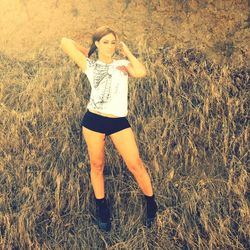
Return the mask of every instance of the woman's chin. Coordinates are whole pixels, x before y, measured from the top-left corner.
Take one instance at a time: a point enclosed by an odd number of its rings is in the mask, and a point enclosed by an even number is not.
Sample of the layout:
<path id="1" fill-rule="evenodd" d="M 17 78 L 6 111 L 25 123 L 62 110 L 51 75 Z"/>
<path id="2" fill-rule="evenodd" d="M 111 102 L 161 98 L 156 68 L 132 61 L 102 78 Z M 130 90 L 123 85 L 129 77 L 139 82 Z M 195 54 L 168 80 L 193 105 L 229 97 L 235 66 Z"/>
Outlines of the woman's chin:
<path id="1" fill-rule="evenodd" d="M 112 57 L 114 54 L 114 52 L 107 52 L 106 54 L 108 57 Z"/>

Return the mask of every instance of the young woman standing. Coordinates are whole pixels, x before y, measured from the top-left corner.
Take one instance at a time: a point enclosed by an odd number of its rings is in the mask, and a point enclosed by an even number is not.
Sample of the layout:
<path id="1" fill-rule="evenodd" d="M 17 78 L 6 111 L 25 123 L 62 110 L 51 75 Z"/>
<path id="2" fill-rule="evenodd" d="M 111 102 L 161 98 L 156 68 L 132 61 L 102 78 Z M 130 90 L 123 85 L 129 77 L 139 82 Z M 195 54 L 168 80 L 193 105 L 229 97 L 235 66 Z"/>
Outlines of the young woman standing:
<path id="1" fill-rule="evenodd" d="M 138 78 L 146 76 L 146 71 L 145 67 L 131 52 L 123 42 L 118 43 L 118 39 L 116 34 L 109 26 L 102 26 L 96 30 L 92 37 L 92 44 L 90 49 L 86 49 L 70 39 L 66 38 L 62 38 L 61 43 L 61 47 L 66 54 L 76 63 L 87 76 L 91 85 L 91 93 L 86 112 L 81 122 L 83 135 L 87 145 L 88 153 L 91 167 L 91 171 L 90 175 L 96 201 L 96 215 L 99 228 L 109 232 L 111 228 L 110 212 L 105 198 L 103 169 L 104 171 L 104 155 L 105 137 L 109 136 L 125 162 L 128 168 L 135 178 L 140 188 L 145 196 L 147 207 L 146 226 L 150 227 L 156 215 L 157 207 L 154 197 L 151 181 L 143 162 L 140 156 L 136 142 L 135 137 L 127 118 L 128 76 Z M 117 60 L 113 59 L 113 55 L 118 48 L 123 55 L 128 59 Z M 90 57 L 96 51 L 98 54 L 98 61 L 91 60 Z"/>

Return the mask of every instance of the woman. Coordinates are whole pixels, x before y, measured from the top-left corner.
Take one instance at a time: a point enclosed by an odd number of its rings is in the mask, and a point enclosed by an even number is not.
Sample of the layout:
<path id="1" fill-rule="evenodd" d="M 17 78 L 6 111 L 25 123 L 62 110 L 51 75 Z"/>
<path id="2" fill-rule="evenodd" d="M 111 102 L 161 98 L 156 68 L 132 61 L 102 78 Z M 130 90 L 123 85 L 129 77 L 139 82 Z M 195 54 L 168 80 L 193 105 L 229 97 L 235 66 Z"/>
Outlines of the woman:
<path id="1" fill-rule="evenodd" d="M 127 119 L 128 76 L 138 78 L 146 76 L 145 66 L 135 57 L 123 42 L 118 43 L 118 39 L 116 34 L 112 29 L 107 26 L 102 26 L 96 30 L 92 37 L 92 44 L 89 50 L 79 45 L 72 40 L 66 38 L 62 38 L 61 43 L 61 48 L 70 56 L 87 76 L 91 85 L 91 93 L 86 112 L 81 122 L 83 135 L 86 142 L 91 166 L 91 171 L 90 175 L 96 201 L 96 215 L 99 228 L 109 232 L 111 228 L 110 212 L 105 198 L 103 169 L 104 171 L 104 153 L 105 137 L 109 136 L 131 172 L 145 196 L 147 207 L 146 226 L 150 227 L 156 215 L 157 208 L 150 179 L 143 162 L 140 157 L 134 134 Z M 113 56 L 117 49 L 129 59 L 114 60 Z M 98 61 L 90 60 L 91 55 L 96 51 L 98 52 Z"/>

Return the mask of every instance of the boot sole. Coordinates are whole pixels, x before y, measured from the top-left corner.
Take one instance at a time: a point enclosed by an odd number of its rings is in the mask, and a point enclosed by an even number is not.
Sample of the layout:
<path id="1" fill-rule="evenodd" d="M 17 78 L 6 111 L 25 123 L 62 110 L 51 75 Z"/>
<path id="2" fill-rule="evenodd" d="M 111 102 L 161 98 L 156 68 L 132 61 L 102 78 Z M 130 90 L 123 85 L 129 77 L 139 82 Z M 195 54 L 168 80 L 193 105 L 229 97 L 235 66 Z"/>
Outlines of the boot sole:
<path id="1" fill-rule="evenodd" d="M 156 216 L 152 218 L 146 218 L 144 224 L 147 228 L 151 228 L 155 221 L 156 217 Z"/>
<path id="2" fill-rule="evenodd" d="M 97 224 L 100 230 L 107 232 L 111 231 L 111 222 L 104 222 L 98 221 Z"/>
<path id="3" fill-rule="evenodd" d="M 93 223 L 97 225 L 99 229 L 103 231 L 108 232 L 111 230 L 111 221 L 107 222 L 101 222 L 99 218 L 94 217 L 93 219 Z"/>

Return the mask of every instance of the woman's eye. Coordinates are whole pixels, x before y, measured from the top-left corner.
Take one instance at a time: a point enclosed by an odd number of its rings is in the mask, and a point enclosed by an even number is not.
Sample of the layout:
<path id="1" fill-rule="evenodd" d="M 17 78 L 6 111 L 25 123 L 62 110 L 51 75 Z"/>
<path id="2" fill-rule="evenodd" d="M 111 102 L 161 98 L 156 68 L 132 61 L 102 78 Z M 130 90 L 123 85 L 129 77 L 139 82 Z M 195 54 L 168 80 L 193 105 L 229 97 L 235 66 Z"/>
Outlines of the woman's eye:
<path id="1" fill-rule="evenodd" d="M 105 44 L 106 44 L 110 43 L 107 41 L 102 42 Z M 115 42 L 111 42 L 112 45 L 115 45 L 117 43 Z"/>

